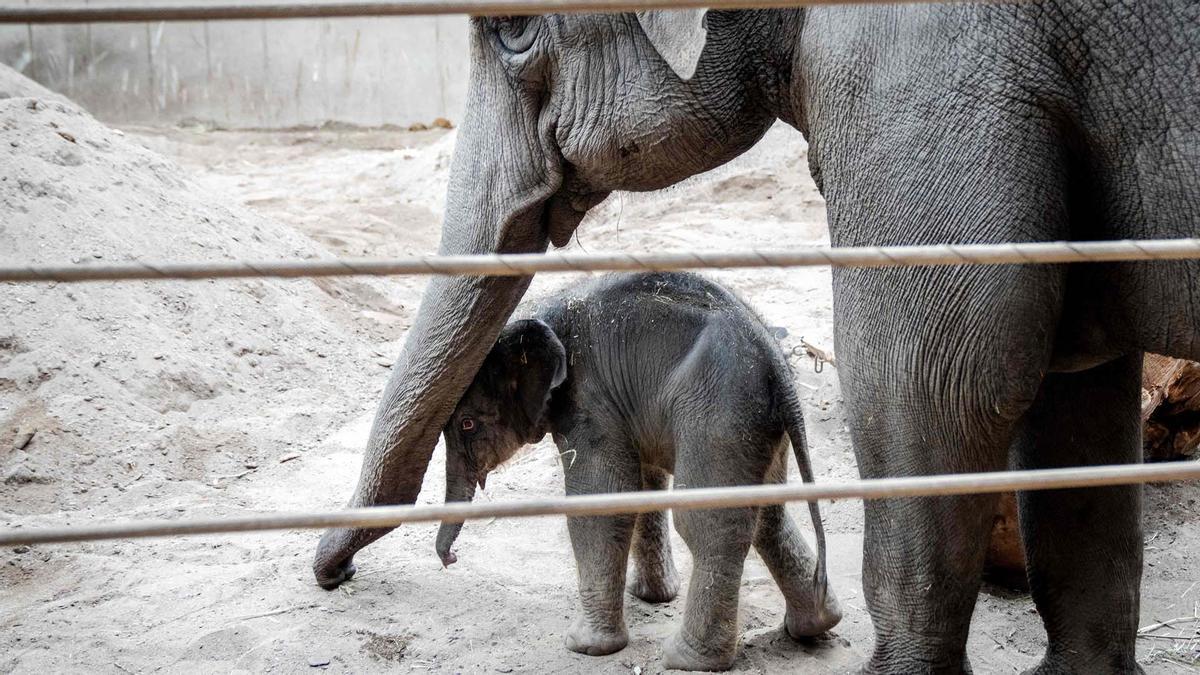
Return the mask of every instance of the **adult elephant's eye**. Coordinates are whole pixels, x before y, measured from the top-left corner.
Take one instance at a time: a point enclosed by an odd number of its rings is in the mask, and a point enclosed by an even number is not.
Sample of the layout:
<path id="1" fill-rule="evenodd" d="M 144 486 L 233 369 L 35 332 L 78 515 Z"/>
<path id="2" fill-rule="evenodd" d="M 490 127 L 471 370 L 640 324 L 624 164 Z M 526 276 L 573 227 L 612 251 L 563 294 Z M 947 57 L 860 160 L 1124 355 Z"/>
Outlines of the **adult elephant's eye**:
<path id="1" fill-rule="evenodd" d="M 496 17 L 496 32 L 499 40 L 505 49 L 517 55 L 530 49 L 538 34 L 538 22 L 527 16 Z"/>
<path id="2" fill-rule="evenodd" d="M 475 420 L 471 418 L 462 418 L 460 425 L 463 432 L 469 434 L 473 434 L 477 430 L 478 426 Z"/>

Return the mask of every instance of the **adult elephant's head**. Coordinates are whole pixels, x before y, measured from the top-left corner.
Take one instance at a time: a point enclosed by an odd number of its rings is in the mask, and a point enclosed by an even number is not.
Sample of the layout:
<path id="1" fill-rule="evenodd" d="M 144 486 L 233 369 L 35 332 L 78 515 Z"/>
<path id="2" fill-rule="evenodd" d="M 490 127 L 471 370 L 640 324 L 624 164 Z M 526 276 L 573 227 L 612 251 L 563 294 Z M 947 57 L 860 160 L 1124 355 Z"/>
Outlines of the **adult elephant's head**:
<path id="1" fill-rule="evenodd" d="M 658 189 L 727 161 L 756 142 L 774 118 L 755 95 L 757 74 L 745 53 L 746 39 L 721 35 L 718 27 L 737 28 L 737 14 L 679 11 L 616 15 L 487 18 L 471 20 L 471 70 L 468 105 L 455 148 L 440 248 L 442 254 L 541 252 L 550 244 L 565 245 L 588 209 L 614 191 Z M 432 279 L 381 401 L 373 426 L 352 507 L 414 502 L 439 433 L 530 282 L 530 277 L 442 278 Z M 318 584 L 331 589 L 353 574 L 352 556 L 389 529 L 333 529 L 323 535 L 313 565 Z"/>

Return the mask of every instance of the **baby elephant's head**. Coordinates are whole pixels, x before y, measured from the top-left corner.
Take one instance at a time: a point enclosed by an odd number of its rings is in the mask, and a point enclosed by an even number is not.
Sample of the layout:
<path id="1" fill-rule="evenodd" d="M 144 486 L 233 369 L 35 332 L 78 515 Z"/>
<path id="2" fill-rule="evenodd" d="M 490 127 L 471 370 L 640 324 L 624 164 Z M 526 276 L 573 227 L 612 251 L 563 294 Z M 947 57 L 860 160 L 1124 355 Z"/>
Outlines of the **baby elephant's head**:
<path id="1" fill-rule="evenodd" d="M 563 345 L 548 325 L 538 319 L 514 321 L 506 326 L 443 430 L 446 449 L 446 502 L 471 501 L 477 484 L 484 488 L 488 473 L 509 459 L 524 445 L 538 440 L 545 434 L 545 417 L 552 390 L 566 379 L 566 355 Z M 462 527 L 462 523 L 442 522 L 436 542 L 436 550 L 444 565 L 450 565 L 458 559 L 450 549 Z"/>

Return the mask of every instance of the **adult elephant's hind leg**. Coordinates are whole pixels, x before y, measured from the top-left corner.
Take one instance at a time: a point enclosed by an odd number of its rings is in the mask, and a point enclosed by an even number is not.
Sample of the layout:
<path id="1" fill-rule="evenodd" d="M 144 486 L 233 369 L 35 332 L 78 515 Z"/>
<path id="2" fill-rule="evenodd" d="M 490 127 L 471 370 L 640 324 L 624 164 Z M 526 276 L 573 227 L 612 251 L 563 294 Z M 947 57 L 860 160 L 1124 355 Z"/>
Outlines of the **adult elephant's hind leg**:
<path id="1" fill-rule="evenodd" d="M 870 502 L 865 506 L 865 530 L 863 583 L 875 629 L 876 645 L 866 673 L 971 673 L 965 649 L 970 620 L 980 583 L 986 536 L 996 506 L 995 496 L 973 496 L 908 499 Z M 997 470 L 1001 465 L 990 463 L 986 465 L 959 466 L 947 472 Z"/>
<path id="2" fill-rule="evenodd" d="M 662 603 L 671 601 L 676 597 L 680 584 L 671 549 L 668 515 L 664 511 L 638 514 L 635 528 L 632 553 L 634 561 L 633 576 L 627 589 L 634 596 L 651 603 Z M 665 490 L 669 487 L 670 478 L 666 471 L 651 466 L 643 465 L 641 470 L 643 490 Z"/>
<path id="3" fill-rule="evenodd" d="M 1141 672 L 1134 658 L 1142 558 L 1141 486 L 1118 486 L 1101 488 L 1028 492 L 1020 494 L 1020 516 L 1032 594 L 1048 633 L 1048 649 L 1036 673 L 1128 673 Z M 1018 465 L 1028 469 L 1140 462 L 1141 453 L 1140 414 L 1141 354 L 1135 354 L 1081 373 L 1048 375 L 1016 445 Z"/>
<path id="4" fill-rule="evenodd" d="M 870 281 L 883 284 L 879 292 L 853 298 L 858 304 L 841 326 L 869 325 L 876 332 L 849 336 L 839 331 L 839 373 L 846 393 L 852 437 L 863 478 L 997 471 L 1005 468 L 1015 426 L 1036 395 L 1050 349 L 1047 333 L 1026 328 L 1050 323 L 1037 312 L 1054 312 L 1052 298 L 1040 303 L 1028 276 L 1046 273 L 1036 269 L 1016 270 L 968 268 L 961 270 L 917 270 L 882 273 Z M 997 501 L 995 494 L 873 500 L 865 502 L 863 585 L 875 631 L 876 643 L 867 673 L 958 673 L 970 671 L 966 650 L 970 621 L 981 580 L 983 559 Z M 917 299 L 890 297 L 885 289 L 936 289 Z M 972 298 L 951 304 L 942 298 Z M 1008 296 L 1009 288 L 1031 290 Z M 1037 304 L 1022 305 L 1031 297 Z"/>

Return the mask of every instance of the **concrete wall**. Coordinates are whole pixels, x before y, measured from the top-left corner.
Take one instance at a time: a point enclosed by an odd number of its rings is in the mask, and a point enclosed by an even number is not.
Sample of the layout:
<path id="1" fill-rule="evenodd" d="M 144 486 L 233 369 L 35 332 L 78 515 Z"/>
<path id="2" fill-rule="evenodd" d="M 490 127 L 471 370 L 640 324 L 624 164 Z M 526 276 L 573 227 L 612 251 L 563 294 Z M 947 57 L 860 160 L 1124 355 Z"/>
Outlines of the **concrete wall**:
<path id="1" fill-rule="evenodd" d="M 77 26 L 0 26 L 0 60 L 44 85 L 75 100 L 105 122 L 123 124 L 168 124 L 196 121 L 232 128 L 315 125 L 330 121 L 369 126 L 429 122 L 438 117 L 460 120 L 468 71 L 467 18 L 459 16 L 437 17 L 81 25 Z"/>

